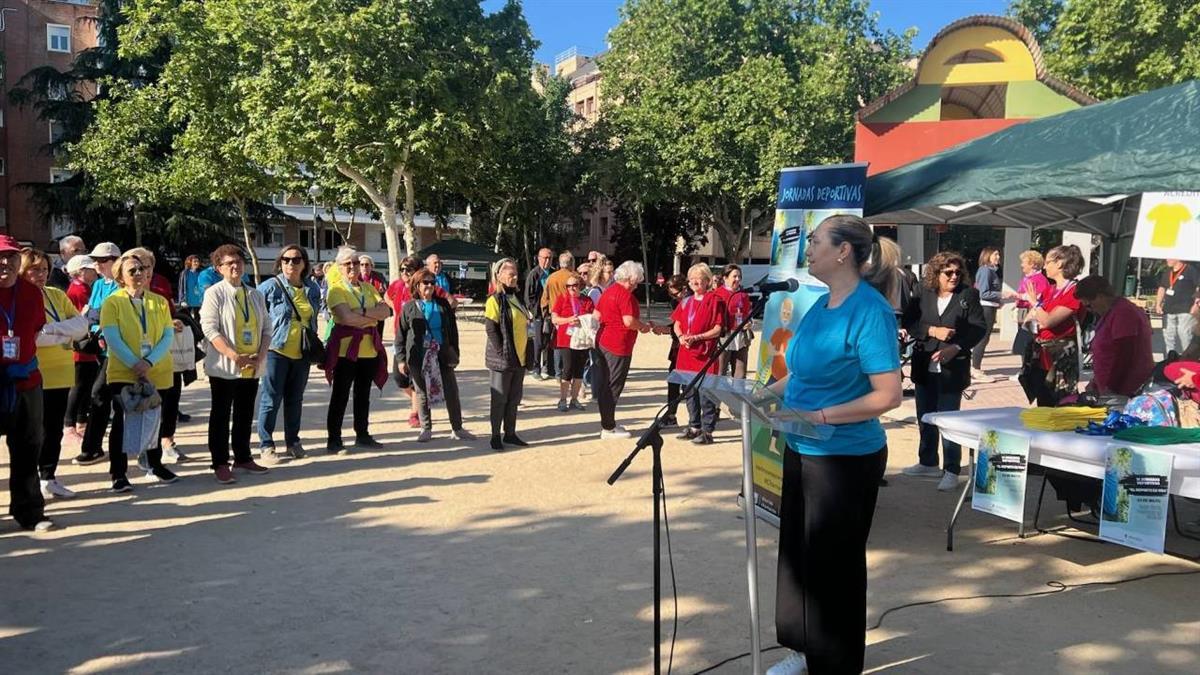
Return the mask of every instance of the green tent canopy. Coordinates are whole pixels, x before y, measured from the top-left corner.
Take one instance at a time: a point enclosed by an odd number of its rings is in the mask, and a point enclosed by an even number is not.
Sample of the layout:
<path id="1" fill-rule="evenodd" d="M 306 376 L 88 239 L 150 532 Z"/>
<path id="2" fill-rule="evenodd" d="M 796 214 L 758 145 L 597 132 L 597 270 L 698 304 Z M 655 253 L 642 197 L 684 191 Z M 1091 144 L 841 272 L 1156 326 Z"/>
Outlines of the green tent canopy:
<path id="1" fill-rule="evenodd" d="M 489 263 L 499 260 L 503 257 L 486 247 L 460 239 L 450 238 L 434 243 L 418 252 L 417 257 L 423 259 L 433 254 L 437 254 L 443 261 Z"/>
<path id="2" fill-rule="evenodd" d="M 1141 192 L 1200 190 L 1200 81 L 1193 80 L 1173 86 L 1022 123 L 870 178 L 866 190 L 866 213 L 871 223 L 895 225 L 977 225 L 997 227 L 1050 228 L 1090 232 L 1101 235 L 1117 249 L 1105 256 L 1105 273 L 1110 279 L 1122 274 L 1134 231 Z"/>

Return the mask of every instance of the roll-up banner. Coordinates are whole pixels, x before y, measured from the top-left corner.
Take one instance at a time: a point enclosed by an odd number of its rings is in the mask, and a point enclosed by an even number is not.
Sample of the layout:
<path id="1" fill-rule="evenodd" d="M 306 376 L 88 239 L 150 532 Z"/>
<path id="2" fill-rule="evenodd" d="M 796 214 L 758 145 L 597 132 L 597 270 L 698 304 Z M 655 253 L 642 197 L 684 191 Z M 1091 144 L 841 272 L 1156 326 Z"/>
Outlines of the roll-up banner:
<path id="1" fill-rule="evenodd" d="M 809 234 L 827 217 L 840 214 L 863 215 L 867 163 L 787 168 L 780 171 L 777 202 L 772 239 L 770 281 L 779 281 L 794 278 L 800 282 L 800 288 L 794 293 L 776 293 L 771 296 L 764 311 L 756 369 L 758 381 L 765 385 L 780 380 L 788 371 L 785 358 L 788 344 L 805 313 L 826 291 L 825 285 L 807 273 L 805 250 Z M 786 449 L 786 440 L 766 426 L 752 423 L 754 466 L 754 502 L 759 516 L 778 525 L 781 501 L 783 453 Z"/>

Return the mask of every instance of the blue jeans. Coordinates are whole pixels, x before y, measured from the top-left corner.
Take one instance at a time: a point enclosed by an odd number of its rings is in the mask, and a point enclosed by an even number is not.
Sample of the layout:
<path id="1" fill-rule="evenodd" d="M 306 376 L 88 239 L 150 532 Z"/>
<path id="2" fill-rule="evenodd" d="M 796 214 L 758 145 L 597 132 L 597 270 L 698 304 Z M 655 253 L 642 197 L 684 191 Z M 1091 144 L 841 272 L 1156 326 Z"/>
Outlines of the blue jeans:
<path id="1" fill-rule="evenodd" d="M 919 421 L 926 413 L 933 412 L 958 411 L 961 407 L 962 391 L 943 383 L 940 375 L 929 373 L 925 384 L 917 384 L 915 394 L 916 413 Z M 936 425 L 919 422 L 919 461 L 922 466 L 934 467 L 938 465 L 938 452 L 939 430 Z M 942 469 L 958 476 L 961 472 L 961 445 L 942 437 L 941 441 L 943 456 Z"/>
<path id="2" fill-rule="evenodd" d="M 277 415 L 282 401 L 284 410 L 285 446 L 291 447 L 300 443 L 299 435 L 302 417 L 303 394 L 308 381 L 310 368 L 309 364 L 302 359 L 293 360 L 274 351 L 270 351 L 267 356 L 266 371 L 261 380 L 261 394 L 257 425 L 260 439 L 260 448 L 274 448 L 273 434 L 275 429 Z"/>

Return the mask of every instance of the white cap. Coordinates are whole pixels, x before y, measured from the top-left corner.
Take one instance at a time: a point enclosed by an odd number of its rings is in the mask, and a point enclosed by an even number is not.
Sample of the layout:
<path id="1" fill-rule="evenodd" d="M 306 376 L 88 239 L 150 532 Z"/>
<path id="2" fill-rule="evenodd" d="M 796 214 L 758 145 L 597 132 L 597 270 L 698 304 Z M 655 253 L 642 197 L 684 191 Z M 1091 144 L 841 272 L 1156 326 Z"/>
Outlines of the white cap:
<path id="1" fill-rule="evenodd" d="M 97 264 L 94 259 L 87 255 L 75 255 L 66 264 L 66 270 L 68 274 L 74 276 L 84 269 L 88 269 L 97 270 Z"/>
<path id="2" fill-rule="evenodd" d="M 94 249 L 88 254 L 92 258 L 119 258 L 121 254 L 120 248 L 115 244 L 111 242 L 103 242 L 96 245 Z"/>

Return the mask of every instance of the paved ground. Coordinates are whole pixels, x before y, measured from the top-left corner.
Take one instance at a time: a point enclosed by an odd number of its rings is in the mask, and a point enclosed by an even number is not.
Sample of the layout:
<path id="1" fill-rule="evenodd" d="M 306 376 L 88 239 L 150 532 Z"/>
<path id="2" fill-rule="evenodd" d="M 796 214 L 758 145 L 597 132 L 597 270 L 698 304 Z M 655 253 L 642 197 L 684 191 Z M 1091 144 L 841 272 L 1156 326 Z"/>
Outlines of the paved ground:
<path id="1" fill-rule="evenodd" d="M 624 455 L 627 443 L 598 441 L 596 412 L 558 414 L 550 383 L 529 383 L 519 425 L 533 448 L 500 454 L 445 438 L 444 414 L 436 415 L 437 441 L 419 446 L 391 387 L 375 405 L 374 429 L 387 448 L 338 458 L 317 455 L 225 488 L 214 483 L 202 462 L 182 465 L 183 482 L 162 488 L 139 485 L 133 495 L 110 496 L 102 467 L 63 467 L 62 479 L 82 496 L 49 507 L 61 530 L 38 536 L 16 531 L 10 520 L 0 521 L 0 672 L 466 673 L 649 672 L 651 623 L 649 457 L 641 457 L 615 487 L 603 481 Z M 871 673 L 1196 673 L 1200 666 L 1200 576 L 1160 577 L 1126 584 L 1088 586 L 1042 597 L 945 599 L 1045 592 L 1051 579 L 1071 584 L 1124 579 L 1155 572 L 1195 572 L 1200 565 L 1112 546 L 1048 535 L 1020 540 L 1007 522 L 983 514 L 965 514 L 955 553 L 944 551 L 944 525 L 953 497 L 934 491 L 932 482 L 895 475 L 916 458 L 912 425 L 889 423 L 891 486 L 882 491 L 870 548 L 869 625 L 891 607 L 919 601 L 943 601 L 894 612 L 868 636 L 867 666 Z M 742 520 L 735 498 L 741 478 L 735 427 L 725 421 L 714 446 L 699 448 L 670 439 L 664 455 L 680 620 L 674 667 L 691 673 L 748 649 Z M 645 427 L 662 397 L 667 338 L 643 336 L 619 416 L 631 427 Z M 466 323 L 461 379 L 470 430 L 485 434 L 487 394 L 480 325 Z M 765 645 L 773 644 L 774 529 L 763 525 L 759 540 Z M 206 390 L 200 384 L 185 391 L 184 408 L 197 416 L 179 435 L 187 450 L 203 455 Z M 314 379 L 308 391 L 304 440 L 319 449 L 328 387 Z M 745 658 L 716 672 L 748 671 Z M 1173 534 L 1167 545 L 1200 554 Z M 1185 517 L 1200 517 L 1200 508 L 1184 504 Z"/>

